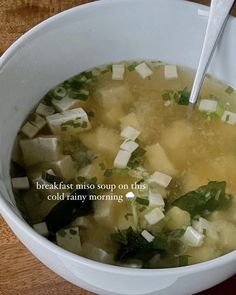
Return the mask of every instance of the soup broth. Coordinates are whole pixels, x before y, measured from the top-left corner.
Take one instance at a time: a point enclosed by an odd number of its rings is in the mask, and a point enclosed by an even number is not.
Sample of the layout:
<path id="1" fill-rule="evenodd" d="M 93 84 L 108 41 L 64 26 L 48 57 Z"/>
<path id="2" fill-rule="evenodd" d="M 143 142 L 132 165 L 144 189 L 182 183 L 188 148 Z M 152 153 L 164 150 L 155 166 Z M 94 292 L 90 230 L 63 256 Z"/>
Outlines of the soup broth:
<path id="1" fill-rule="evenodd" d="M 18 134 L 12 154 L 11 173 L 13 189 L 17 204 L 23 215 L 36 231 L 70 252 L 101 262 L 122 266 L 141 268 L 155 268 L 183 266 L 213 259 L 236 249 L 236 204 L 234 196 L 236 196 L 236 129 L 236 93 L 233 89 L 207 75 L 197 105 L 193 111 L 189 113 L 188 102 L 194 71 L 185 68 L 160 62 L 125 62 L 117 64 L 104 66 L 81 73 L 65 81 L 48 92 L 40 103 L 26 119 Z"/>

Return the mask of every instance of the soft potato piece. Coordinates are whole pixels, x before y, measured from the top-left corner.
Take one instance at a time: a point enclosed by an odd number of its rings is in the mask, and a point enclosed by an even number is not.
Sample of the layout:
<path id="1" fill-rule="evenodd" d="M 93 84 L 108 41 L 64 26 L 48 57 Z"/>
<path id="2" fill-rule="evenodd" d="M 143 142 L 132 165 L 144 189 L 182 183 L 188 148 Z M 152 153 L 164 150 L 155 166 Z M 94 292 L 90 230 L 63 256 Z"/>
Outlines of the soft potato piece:
<path id="1" fill-rule="evenodd" d="M 104 113 L 103 114 L 103 121 L 111 126 L 116 126 L 121 118 L 124 116 L 124 112 L 121 106 L 116 107 L 110 109 L 110 110 Z"/>
<path id="2" fill-rule="evenodd" d="M 177 151 L 185 146 L 191 138 L 193 134 L 193 129 L 190 122 L 188 122 L 185 120 L 180 120 L 173 122 L 168 128 L 164 129 L 164 130 L 162 134 L 161 141 L 163 147 L 166 148 Z"/>
<path id="3" fill-rule="evenodd" d="M 95 159 L 94 159 L 92 163 L 78 171 L 77 177 L 80 176 L 84 177 L 87 179 L 91 179 L 95 177 L 97 178 L 97 182 L 99 183 L 103 183 L 104 179 L 104 172 L 101 168 L 99 164 L 103 162 L 101 158 L 99 157 Z"/>
<path id="4" fill-rule="evenodd" d="M 177 171 L 174 166 L 169 159 L 165 151 L 158 142 L 157 144 L 151 145 L 146 147 L 146 152 L 145 156 L 148 164 L 149 169 L 153 171 L 157 170 L 168 175 L 172 176 L 176 175 Z"/>
<path id="5" fill-rule="evenodd" d="M 173 230 L 177 229 L 190 225 L 190 221 L 191 221 L 190 215 L 188 212 L 181 209 L 175 206 L 174 206 L 166 213 L 167 221 L 166 225 L 168 229 Z"/>
<path id="6" fill-rule="evenodd" d="M 218 242 L 220 246 L 223 250 L 227 252 L 232 251 L 236 249 L 236 226 L 231 223 L 230 222 L 221 220 L 222 221 L 217 222 L 217 228 L 219 235 L 219 240 Z"/>
<path id="7" fill-rule="evenodd" d="M 133 112 L 130 113 L 120 119 L 121 125 L 121 130 L 125 129 L 126 127 L 130 126 L 138 130 L 141 130 L 140 124 L 138 120 L 137 115 Z"/>
<path id="8" fill-rule="evenodd" d="M 124 103 L 128 103 L 132 100 L 132 96 L 128 86 L 124 84 L 120 84 L 115 83 L 104 87 L 97 90 L 97 99 L 99 103 L 105 110 L 109 110 L 115 107 L 119 107 L 120 106 Z"/>
<path id="9" fill-rule="evenodd" d="M 191 248 L 187 253 L 187 255 L 191 256 L 189 258 L 189 264 L 193 264 L 202 262 L 210 260 L 215 258 L 219 256 L 220 253 L 217 251 L 212 247 L 207 246 L 203 245 L 204 246 L 193 248 Z"/>
<path id="10" fill-rule="evenodd" d="M 121 143 L 121 139 L 118 133 L 114 129 L 103 127 L 102 126 L 97 128 L 94 132 L 84 133 L 79 136 L 79 137 L 83 144 L 89 148 L 91 150 L 100 153 L 105 154 L 112 157 L 116 157 L 115 156 L 119 150 L 119 147 Z"/>

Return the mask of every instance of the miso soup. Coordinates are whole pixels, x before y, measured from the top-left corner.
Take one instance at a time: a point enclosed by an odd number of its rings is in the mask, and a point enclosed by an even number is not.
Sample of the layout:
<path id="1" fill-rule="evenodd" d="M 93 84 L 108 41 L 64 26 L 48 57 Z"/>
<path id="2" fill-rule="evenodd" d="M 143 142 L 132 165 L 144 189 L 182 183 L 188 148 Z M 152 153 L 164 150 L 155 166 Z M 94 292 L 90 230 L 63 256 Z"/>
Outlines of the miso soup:
<path id="1" fill-rule="evenodd" d="M 218 257 L 236 249 L 236 148 L 236 93 L 233 88 L 222 83 L 209 76 L 206 77 L 197 105 L 190 115 L 188 103 L 194 72 L 180 66 L 151 61 L 147 62 L 125 62 L 99 67 L 79 74 L 63 82 L 49 91 L 26 119 L 19 131 L 12 154 L 11 173 L 13 189 L 17 204 L 24 217 L 38 233 L 67 250 L 82 256 L 104 263 L 137 268 L 160 268 L 182 266 L 202 262 Z"/>

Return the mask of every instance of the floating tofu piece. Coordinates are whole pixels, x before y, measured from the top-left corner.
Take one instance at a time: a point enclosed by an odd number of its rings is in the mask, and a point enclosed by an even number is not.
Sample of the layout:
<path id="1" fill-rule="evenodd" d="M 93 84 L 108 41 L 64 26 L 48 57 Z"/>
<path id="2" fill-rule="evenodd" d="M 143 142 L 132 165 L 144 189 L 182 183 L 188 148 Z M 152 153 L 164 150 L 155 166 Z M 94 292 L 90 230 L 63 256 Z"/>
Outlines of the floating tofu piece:
<path id="1" fill-rule="evenodd" d="M 82 217 L 78 217 L 72 222 L 73 226 L 78 226 L 80 228 L 87 228 L 91 226 L 91 222 L 90 222 L 88 217 L 84 216 L 80 216 Z"/>
<path id="2" fill-rule="evenodd" d="M 49 116 L 46 117 L 49 126 L 53 134 L 59 134 L 64 131 L 68 132 L 73 132 L 78 133 L 90 129 L 90 125 L 87 113 L 81 108 L 77 108 L 75 109 L 69 110 Z"/>
<path id="3" fill-rule="evenodd" d="M 152 75 L 153 73 L 153 72 L 144 61 L 143 63 L 142 63 L 135 67 L 136 72 L 144 79 L 145 79 Z"/>
<path id="4" fill-rule="evenodd" d="M 20 140 L 20 145 L 23 155 L 25 165 L 31 165 L 43 162 L 49 162 L 57 160 L 59 158 L 60 154 L 59 142 L 57 137 L 50 136 L 46 136 L 44 137 L 39 137 L 32 139 L 24 140 Z"/>
<path id="5" fill-rule="evenodd" d="M 156 144 L 148 146 L 145 148 L 146 152 L 144 156 L 146 157 L 149 168 L 153 170 L 157 170 L 165 174 L 172 176 L 176 175 L 177 171 L 174 166 L 169 159 L 165 151 L 158 142 Z"/>
<path id="6" fill-rule="evenodd" d="M 115 168 L 124 169 L 126 168 L 129 161 L 131 157 L 131 153 L 127 151 L 120 150 L 117 155 L 115 159 L 113 164 Z"/>
<path id="7" fill-rule="evenodd" d="M 84 101 L 78 99 L 74 99 L 67 96 L 61 99 L 62 100 L 53 99 L 52 102 L 53 105 L 57 111 L 62 112 L 67 111 L 67 110 L 76 108 L 81 107 L 84 103 Z"/>
<path id="8" fill-rule="evenodd" d="M 223 121 L 229 124 L 234 125 L 236 124 L 236 113 L 231 112 L 229 111 L 225 111 L 221 119 Z"/>
<path id="9" fill-rule="evenodd" d="M 57 244 L 58 245 L 67 250 L 73 253 L 78 254 L 80 253 L 81 249 L 81 243 L 79 229 L 78 227 L 71 227 L 71 228 L 59 230 L 56 234 L 56 238 Z"/>
<path id="10" fill-rule="evenodd" d="M 149 242 L 150 243 L 156 238 L 146 230 L 143 230 L 141 233 L 141 234 L 145 240 Z"/>
<path id="11" fill-rule="evenodd" d="M 134 128 L 130 126 L 128 126 L 124 129 L 123 129 L 120 135 L 121 135 L 121 137 L 132 140 L 134 140 L 139 136 L 141 132 Z"/>
<path id="12" fill-rule="evenodd" d="M 204 235 L 199 233 L 199 232 L 195 230 L 192 226 L 188 226 L 184 234 L 181 239 L 183 242 L 189 246 L 194 247 L 200 247 L 202 244 L 204 239 Z"/>
<path id="13" fill-rule="evenodd" d="M 61 177 L 66 180 L 70 180 L 74 178 L 76 174 L 76 169 L 75 164 L 70 155 L 67 155 L 56 161 L 51 163 L 51 166 L 52 168 L 59 177 Z"/>
<path id="14" fill-rule="evenodd" d="M 83 177 L 86 178 L 90 178 L 91 174 L 92 165 L 88 165 L 84 167 L 79 170 L 77 176 Z"/>
<path id="15" fill-rule="evenodd" d="M 112 66 L 112 79 L 115 80 L 123 80 L 124 78 L 125 69 L 125 65 L 123 64 L 115 64 L 113 65 Z"/>
<path id="16" fill-rule="evenodd" d="M 39 128 L 38 128 L 29 122 L 26 122 L 21 129 L 21 132 L 29 138 L 32 138 L 36 136 L 39 131 Z"/>
<path id="17" fill-rule="evenodd" d="M 31 114 L 29 118 L 29 122 L 40 130 L 45 126 L 47 122 L 46 122 L 45 118 L 44 118 L 36 113 L 32 113 L 34 114 Z"/>
<path id="18" fill-rule="evenodd" d="M 97 200 L 99 201 L 95 201 L 94 208 L 94 214 L 93 216 L 96 221 L 106 221 L 103 219 L 111 218 L 112 214 L 112 211 L 114 207 L 114 201 L 110 200 L 102 200 L 104 201 Z"/>
<path id="19" fill-rule="evenodd" d="M 136 114 L 132 112 L 130 113 L 129 114 L 125 116 L 120 119 L 121 125 L 121 129 L 124 129 L 129 126 L 134 128 L 138 130 L 142 129 L 141 128 Z"/>
<path id="20" fill-rule="evenodd" d="M 155 208 L 153 209 L 144 215 L 145 220 L 147 221 L 149 225 L 153 225 L 157 223 L 165 217 L 165 216 L 162 211 L 159 208 Z"/>
<path id="21" fill-rule="evenodd" d="M 96 97 L 99 103 L 105 110 L 109 110 L 115 107 L 120 107 L 123 103 L 127 103 L 131 101 L 133 97 L 132 96 L 128 86 L 123 84 L 119 85 L 111 85 L 101 88 L 97 91 Z"/>
<path id="22" fill-rule="evenodd" d="M 216 112 L 218 104 L 218 102 L 214 100 L 205 99 L 201 99 L 199 106 L 199 110 L 205 112 Z"/>
<path id="23" fill-rule="evenodd" d="M 165 79 L 169 80 L 172 79 L 177 79 L 178 77 L 177 66 L 175 65 L 165 65 L 164 71 Z"/>
<path id="24" fill-rule="evenodd" d="M 47 237 L 49 234 L 48 228 L 46 222 L 41 222 L 43 223 L 34 224 L 33 227 L 35 230 L 37 232 L 41 235 Z"/>
<path id="25" fill-rule="evenodd" d="M 50 116 L 51 115 L 55 113 L 55 109 L 51 106 L 48 106 L 42 103 L 40 103 L 37 108 L 35 112 L 40 115 L 44 117 Z"/>
<path id="26" fill-rule="evenodd" d="M 28 177 L 15 177 L 17 178 L 13 178 L 11 179 L 13 188 L 15 189 L 22 190 L 26 190 L 30 188 L 30 186 L 29 182 Z"/>
<path id="27" fill-rule="evenodd" d="M 158 171 L 154 172 L 150 177 L 149 176 L 148 183 L 155 183 L 165 188 L 168 186 L 172 179 L 172 177 L 163 173 L 162 173 Z"/>
<path id="28" fill-rule="evenodd" d="M 93 245 L 87 242 L 84 242 L 82 248 L 83 246 L 83 252 L 85 256 L 96 261 L 98 261 L 104 263 L 110 264 L 114 263 L 113 259 L 113 255 L 112 255 L 108 253 L 104 250 L 101 248 L 96 247 Z"/>
<path id="29" fill-rule="evenodd" d="M 206 235 L 214 240 L 217 240 L 218 238 L 217 227 L 214 227 L 212 223 L 205 219 L 201 217 L 197 220 L 194 220 L 192 223 L 193 228 L 199 232 L 200 234 L 204 234 L 204 231 L 206 231 Z"/>
<path id="30" fill-rule="evenodd" d="M 153 207 L 154 206 L 164 207 L 165 205 L 162 195 L 158 192 L 157 191 L 149 190 L 148 198 L 149 200 L 149 206 Z"/>
<path id="31" fill-rule="evenodd" d="M 121 149 L 128 152 L 132 153 L 137 149 L 139 145 L 135 141 L 131 140 L 126 140 L 121 144 L 120 149 Z"/>

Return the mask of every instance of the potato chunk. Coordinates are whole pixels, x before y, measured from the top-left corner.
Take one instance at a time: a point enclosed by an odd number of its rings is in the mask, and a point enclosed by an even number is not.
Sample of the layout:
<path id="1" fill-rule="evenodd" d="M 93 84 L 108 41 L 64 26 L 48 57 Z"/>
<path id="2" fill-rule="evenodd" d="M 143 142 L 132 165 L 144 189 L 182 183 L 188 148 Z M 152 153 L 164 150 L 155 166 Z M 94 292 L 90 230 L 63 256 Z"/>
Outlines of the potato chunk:
<path id="1" fill-rule="evenodd" d="M 171 162 L 166 153 L 159 143 L 156 143 L 156 144 L 146 147 L 146 152 L 145 156 L 149 167 L 152 171 L 157 170 L 168 175 L 172 176 L 176 175 L 177 171 L 174 166 Z"/>
<path id="2" fill-rule="evenodd" d="M 121 139 L 119 135 L 114 129 L 103 127 L 98 127 L 94 132 L 84 133 L 80 135 L 80 138 L 84 145 L 88 147 L 90 149 L 94 151 L 99 153 L 106 154 L 113 157 L 116 155 L 119 149 L 121 143 Z"/>
<path id="3" fill-rule="evenodd" d="M 168 229 L 173 230 L 177 229 L 190 225 L 190 215 L 188 212 L 181 209 L 175 206 L 168 211 L 166 215 L 168 219 L 166 225 Z"/>

